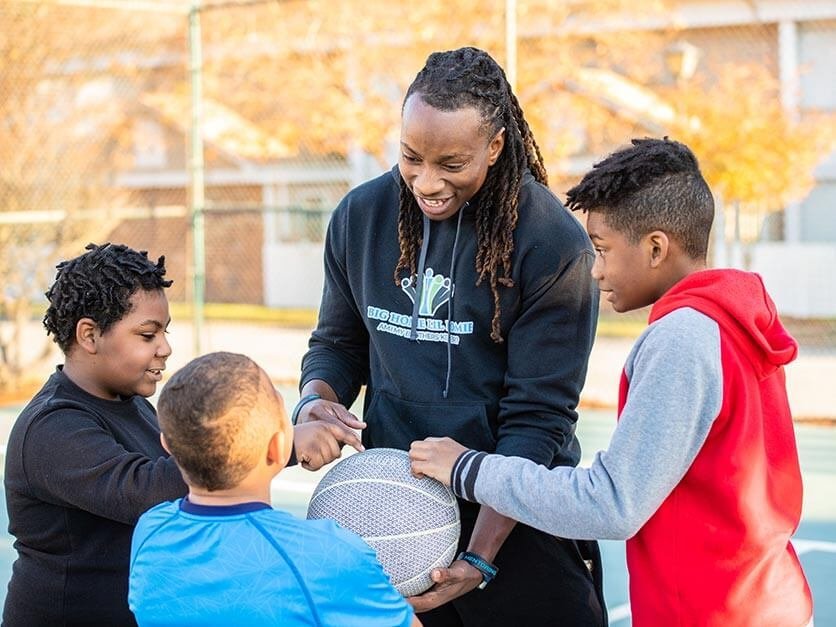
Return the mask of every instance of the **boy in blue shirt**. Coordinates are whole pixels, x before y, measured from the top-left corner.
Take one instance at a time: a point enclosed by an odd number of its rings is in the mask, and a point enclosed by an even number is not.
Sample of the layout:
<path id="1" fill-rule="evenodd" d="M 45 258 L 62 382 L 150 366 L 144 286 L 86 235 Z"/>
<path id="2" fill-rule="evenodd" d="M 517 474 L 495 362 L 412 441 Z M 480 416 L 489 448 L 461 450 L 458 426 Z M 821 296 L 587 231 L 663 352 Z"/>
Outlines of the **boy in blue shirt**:
<path id="1" fill-rule="evenodd" d="M 301 520 L 270 507 L 270 481 L 287 465 L 291 452 L 293 431 L 280 398 L 263 370 L 244 355 L 221 352 L 198 357 L 176 373 L 163 389 L 158 405 L 162 444 L 172 454 L 190 490 L 187 497 L 156 506 L 141 516 L 133 535 L 128 602 L 140 626 L 163 625 L 311 625 L 370 626 L 421 625 L 408 603 L 392 586 L 370 547 L 359 538 L 328 520 Z"/>

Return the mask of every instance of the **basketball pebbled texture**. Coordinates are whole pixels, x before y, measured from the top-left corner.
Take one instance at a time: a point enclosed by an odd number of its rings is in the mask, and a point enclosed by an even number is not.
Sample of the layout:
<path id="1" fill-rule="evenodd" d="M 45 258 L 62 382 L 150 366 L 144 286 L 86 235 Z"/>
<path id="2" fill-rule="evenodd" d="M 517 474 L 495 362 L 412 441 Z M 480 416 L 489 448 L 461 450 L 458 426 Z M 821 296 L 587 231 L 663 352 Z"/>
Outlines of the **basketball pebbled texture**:
<path id="1" fill-rule="evenodd" d="M 429 575 L 433 568 L 449 566 L 455 556 L 460 533 L 460 516 L 456 498 L 450 489 L 432 478 L 416 478 L 411 474 L 408 454 L 404 451 L 386 448 L 376 448 L 352 455 L 341 461 L 325 474 L 314 491 L 308 507 L 307 519 L 329 518 L 359 535 L 376 551 L 378 559 L 398 591 L 405 596 L 418 595 L 434 585 Z"/>

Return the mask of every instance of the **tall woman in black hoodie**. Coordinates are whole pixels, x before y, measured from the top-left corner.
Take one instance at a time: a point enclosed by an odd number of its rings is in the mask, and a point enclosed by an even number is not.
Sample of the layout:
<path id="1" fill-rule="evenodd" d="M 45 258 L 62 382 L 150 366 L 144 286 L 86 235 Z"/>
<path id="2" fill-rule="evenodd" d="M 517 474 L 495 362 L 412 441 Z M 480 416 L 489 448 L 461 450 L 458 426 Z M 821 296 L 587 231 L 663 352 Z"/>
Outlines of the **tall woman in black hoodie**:
<path id="1" fill-rule="evenodd" d="M 399 164 L 389 172 L 352 190 L 335 210 L 329 226 L 325 252 L 325 283 L 319 319 L 302 366 L 301 397 L 293 416 L 299 421 L 327 420 L 362 429 L 365 446 L 408 449 L 411 441 L 431 436 L 451 436 L 469 448 L 528 458 L 548 466 L 578 464 L 581 449 L 575 436 L 576 408 L 594 335 L 597 315 L 597 293 L 590 275 L 594 253 L 583 229 L 549 190 L 540 152 L 501 67 L 486 53 L 473 47 L 431 54 L 407 92 L 403 105 Z M 559 539 L 502 517 L 489 509 L 462 502 L 461 555 L 449 568 L 434 572 L 435 587 L 412 601 L 425 625 L 600 625 L 607 622 L 601 591 L 600 561 L 596 543 Z M 362 422 L 348 411 L 363 385 L 367 385 Z"/>

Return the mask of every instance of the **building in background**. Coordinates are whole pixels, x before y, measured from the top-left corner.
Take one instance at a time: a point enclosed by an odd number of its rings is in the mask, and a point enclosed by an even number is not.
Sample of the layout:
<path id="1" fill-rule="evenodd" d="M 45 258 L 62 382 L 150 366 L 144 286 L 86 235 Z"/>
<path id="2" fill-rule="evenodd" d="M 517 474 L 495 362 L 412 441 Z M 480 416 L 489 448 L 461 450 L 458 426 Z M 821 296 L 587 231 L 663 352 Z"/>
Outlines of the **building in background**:
<path id="1" fill-rule="evenodd" d="M 725 92 L 717 110 L 682 107 L 685 95 L 710 102 L 727 67 L 754 68 L 775 86 L 763 89 L 764 108 L 779 102 L 788 119 L 802 121 L 827 112 L 836 121 L 836 0 L 661 0 L 657 2 L 524 0 L 482 7 L 476 0 L 463 0 L 461 20 L 443 31 L 416 27 L 449 8 L 439 0 L 425 2 L 426 15 L 400 4 L 367 0 L 358 14 L 355 0 L 343 0 L 325 12 L 321 3 L 207 2 L 204 6 L 204 84 L 202 136 L 205 145 L 206 301 L 287 307 L 318 307 L 322 278 L 321 250 L 329 214 L 349 188 L 388 169 L 397 159 L 398 114 L 403 93 L 429 50 L 472 44 L 488 48 L 507 68 L 545 155 L 554 191 L 560 196 L 597 160 L 634 136 L 667 135 L 697 143 L 702 162 L 716 168 L 716 153 L 758 145 L 744 117 L 721 138 L 714 136 L 723 106 L 733 109 L 736 94 Z M 36 20 L 40 32 L 26 41 L 18 68 L 40 68 L 42 75 L 20 72 L 2 84 L 21 93 L 15 105 L 30 141 L 10 186 L 0 188 L 0 224 L 18 225 L 10 237 L 17 250 L 63 254 L 48 228 L 23 229 L 30 218 L 34 224 L 64 224 L 64 217 L 87 216 L 67 244 L 75 250 L 82 239 L 123 241 L 169 258 L 173 300 L 190 301 L 192 268 L 188 149 L 191 124 L 188 81 L 187 1 L 180 12 L 154 15 L 154 6 L 180 6 L 175 2 L 146 2 L 134 11 L 131 3 L 67 2 L 45 8 L 14 0 L 0 9 L 0 22 L 11 19 L 12 7 L 30 7 L 17 17 Z M 815 186 L 800 200 L 718 198 L 718 219 L 712 263 L 760 271 L 784 314 L 799 317 L 836 317 L 836 296 L 830 271 L 836 261 L 836 155 L 817 164 Z M 504 35 L 509 4 L 519 17 L 514 68 Z M 741 99 L 755 88 L 743 75 L 738 88 Z M 793 151 L 777 139 L 769 157 Z M 92 178 L 109 193 L 97 195 L 86 181 Z M 46 122 L 41 137 L 31 120 Z"/>
<path id="2" fill-rule="evenodd" d="M 550 88 L 586 102 L 582 115 L 566 115 L 574 144 L 557 172 L 558 185 L 571 182 L 606 152 L 631 136 L 663 134 L 676 112 L 659 92 L 667 83 L 709 77 L 718 66 L 733 63 L 758 65 L 780 85 L 780 100 L 791 117 L 803 117 L 814 112 L 836 113 L 836 1 L 708 0 L 675 3 L 668 13 L 632 19 L 620 17 L 575 25 L 568 22 L 560 36 L 577 27 L 579 38 L 595 29 L 603 40 L 644 32 L 673 33 L 668 44 L 658 50 L 658 65 L 666 70 L 640 83 L 615 63 L 602 68 L 592 60 L 565 79 L 558 76 Z M 212 210 L 207 235 L 207 299 L 228 302 L 251 302 L 280 307 L 317 307 L 322 280 L 321 245 L 329 212 L 350 187 L 382 171 L 384 162 L 394 162 L 397 153 L 390 148 L 384 158 L 375 158 L 357 149 L 324 157 L 292 152 L 255 124 L 220 103 L 206 103 L 207 195 Z M 836 295 L 828 269 L 836 264 L 836 152 L 816 167 L 816 185 L 805 199 L 768 213 L 736 213 L 719 203 L 713 264 L 743 267 L 761 273 L 784 314 L 799 317 L 836 317 Z M 160 94 L 143 98 L 147 118 L 137 120 L 136 167 L 118 178 L 119 184 L 136 192 L 135 201 L 152 206 L 184 205 L 188 177 L 182 150 L 187 127 L 177 121 L 188 120 L 186 100 Z M 187 238 L 187 224 L 162 224 L 158 220 L 118 226 L 113 239 L 141 238 L 144 231 L 157 229 L 154 240 L 164 231 L 172 244 Z M 518 66 L 526 66 L 526 39 L 542 39 L 543 33 L 520 30 Z M 599 127 L 584 122 L 599 115 L 609 115 L 609 144 L 601 140 Z M 739 143 L 747 142 L 746 128 L 740 128 Z M 160 245 L 160 249 L 177 251 L 179 247 Z M 177 267 L 188 266 L 185 255 Z"/>

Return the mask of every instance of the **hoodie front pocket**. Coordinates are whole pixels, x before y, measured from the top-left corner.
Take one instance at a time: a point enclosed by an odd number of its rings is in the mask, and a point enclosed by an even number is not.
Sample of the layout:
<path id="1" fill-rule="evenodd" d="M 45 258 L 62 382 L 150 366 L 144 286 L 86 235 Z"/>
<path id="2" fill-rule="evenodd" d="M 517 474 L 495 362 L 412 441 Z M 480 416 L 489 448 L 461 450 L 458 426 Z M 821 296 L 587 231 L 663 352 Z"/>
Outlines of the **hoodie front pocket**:
<path id="1" fill-rule="evenodd" d="M 363 434 L 364 444 L 368 447 L 387 447 L 407 450 L 413 441 L 431 437 L 450 437 L 466 447 L 481 451 L 494 452 L 497 441 L 489 425 L 485 404 L 478 403 L 428 403 L 407 401 L 383 392 L 376 392 L 364 416 L 367 426 Z"/>

